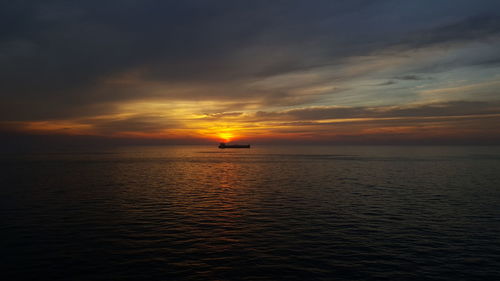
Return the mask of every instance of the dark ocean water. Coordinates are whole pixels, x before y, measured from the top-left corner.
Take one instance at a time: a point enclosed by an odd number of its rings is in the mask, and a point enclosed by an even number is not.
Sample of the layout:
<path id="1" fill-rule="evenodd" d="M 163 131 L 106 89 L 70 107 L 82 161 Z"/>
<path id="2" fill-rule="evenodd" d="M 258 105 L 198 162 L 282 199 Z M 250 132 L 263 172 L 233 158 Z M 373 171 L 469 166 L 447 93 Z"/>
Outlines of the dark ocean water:
<path id="1" fill-rule="evenodd" d="M 2 280 L 349 280 L 483 280 L 500 277 L 500 147 L 350 147 L 342 146 L 320 147 L 295 146 L 277 147 L 266 146 L 237 150 L 223 150 L 206 146 L 167 146 L 163 147 L 125 147 L 95 151 L 0 154 L 0 235 Z"/>

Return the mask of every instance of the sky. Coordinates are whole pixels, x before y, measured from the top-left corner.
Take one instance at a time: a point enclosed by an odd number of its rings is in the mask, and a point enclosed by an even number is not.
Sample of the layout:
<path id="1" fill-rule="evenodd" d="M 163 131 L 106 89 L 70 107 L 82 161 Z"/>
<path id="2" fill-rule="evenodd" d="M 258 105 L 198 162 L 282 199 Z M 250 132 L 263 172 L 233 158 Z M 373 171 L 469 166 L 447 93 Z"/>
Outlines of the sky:
<path id="1" fill-rule="evenodd" d="M 220 141 L 258 143 L 433 144 L 500 144 L 500 0 L 426 0 L 412 1 L 390 0 L 272 0 L 212 0 L 155 1 L 151 0 L 87 1 L 19 1 L 0 2 L 0 138 L 15 142 L 19 140 L 60 139 L 64 141 L 106 139 L 163 143 L 215 143 Z"/>

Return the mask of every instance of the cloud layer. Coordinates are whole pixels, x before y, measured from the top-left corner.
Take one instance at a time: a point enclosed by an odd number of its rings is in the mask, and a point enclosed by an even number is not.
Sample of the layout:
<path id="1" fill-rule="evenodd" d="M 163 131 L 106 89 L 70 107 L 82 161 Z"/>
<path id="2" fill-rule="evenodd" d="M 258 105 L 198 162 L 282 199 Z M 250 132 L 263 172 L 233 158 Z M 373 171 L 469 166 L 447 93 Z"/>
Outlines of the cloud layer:
<path id="1" fill-rule="evenodd" d="M 420 1 L 413 3 L 390 0 L 371 1 L 179 1 L 128 0 L 120 1 L 13 1 L 0 4 L 0 116 L 3 131 L 52 134 L 97 135 L 155 138 L 212 138 L 221 132 L 231 131 L 244 138 L 297 138 L 298 134 L 324 140 L 346 136 L 382 134 L 390 141 L 396 131 L 409 133 L 414 139 L 438 137 L 445 132 L 450 138 L 472 133 L 480 135 L 492 129 L 498 117 L 500 58 L 500 4 L 496 1 Z"/>

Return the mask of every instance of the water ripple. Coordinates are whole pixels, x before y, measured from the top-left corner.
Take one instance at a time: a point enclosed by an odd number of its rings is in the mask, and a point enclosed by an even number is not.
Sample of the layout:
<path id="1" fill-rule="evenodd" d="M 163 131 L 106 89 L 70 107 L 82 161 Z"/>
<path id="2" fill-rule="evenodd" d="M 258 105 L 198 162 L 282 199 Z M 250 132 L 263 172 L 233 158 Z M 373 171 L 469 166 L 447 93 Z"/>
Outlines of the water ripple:
<path id="1" fill-rule="evenodd" d="M 498 157 L 484 157 L 485 153 L 467 150 L 444 155 L 405 156 L 391 151 L 374 156 L 364 151 L 354 151 L 313 154 L 296 150 L 280 153 L 259 149 L 242 152 L 218 153 L 207 148 L 141 148 L 136 151 L 116 151 L 72 154 L 60 153 L 1 157 L 1 234 L 3 271 L 9 279 L 92 280 L 363 280 L 387 279 L 398 280 L 478 280 L 499 277 L 500 243 L 500 178 Z"/>

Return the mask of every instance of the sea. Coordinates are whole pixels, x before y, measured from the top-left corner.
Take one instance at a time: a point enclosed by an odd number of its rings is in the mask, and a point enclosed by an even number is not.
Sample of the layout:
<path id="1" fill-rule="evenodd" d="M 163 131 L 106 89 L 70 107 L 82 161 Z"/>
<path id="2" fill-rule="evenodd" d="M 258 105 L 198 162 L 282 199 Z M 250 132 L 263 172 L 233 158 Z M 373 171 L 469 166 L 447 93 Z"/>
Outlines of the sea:
<path id="1" fill-rule="evenodd" d="M 500 280 L 500 146 L 253 146 L 249 149 L 219 149 L 215 146 L 193 146 L 125 146 L 96 149 L 8 152 L 0 154 L 0 273 L 2 280 L 453 280 Z"/>

